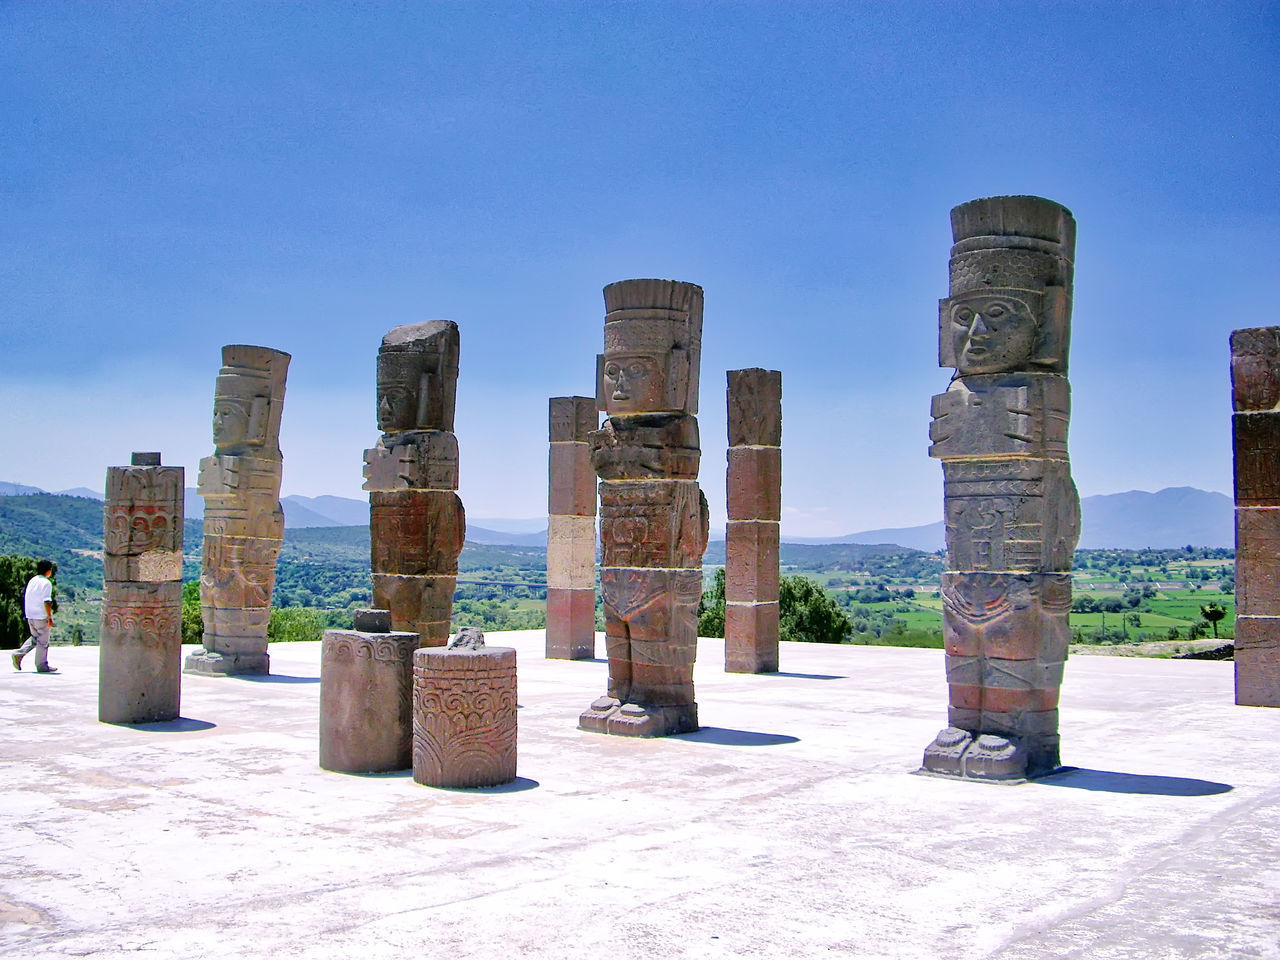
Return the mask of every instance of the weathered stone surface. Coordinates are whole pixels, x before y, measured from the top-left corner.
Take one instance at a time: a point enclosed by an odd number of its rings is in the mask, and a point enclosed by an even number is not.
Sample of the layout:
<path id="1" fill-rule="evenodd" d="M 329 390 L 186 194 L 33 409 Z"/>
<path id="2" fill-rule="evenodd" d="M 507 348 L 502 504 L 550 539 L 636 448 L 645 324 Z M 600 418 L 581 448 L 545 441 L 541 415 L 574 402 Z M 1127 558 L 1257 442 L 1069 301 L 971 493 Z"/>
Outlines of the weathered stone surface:
<path id="1" fill-rule="evenodd" d="M 628 567 L 684 568 L 699 564 L 707 544 L 709 519 L 705 500 L 695 480 L 644 480 L 640 481 L 601 481 L 600 488 L 602 561 L 604 566 Z"/>
<path id="2" fill-rule="evenodd" d="M 756 368 L 727 371 L 728 431 L 728 442 L 731 447 L 754 445 L 780 447 L 782 430 L 782 380 L 780 371 Z"/>
<path id="3" fill-rule="evenodd" d="M 365 633 L 388 633 L 392 631 L 390 610 L 365 608 L 353 610 L 353 624 L 355 631 Z"/>
<path id="4" fill-rule="evenodd" d="M 939 362 L 957 370 L 948 391 L 933 398 L 930 455 L 944 461 L 947 568 L 941 584 L 949 693 L 949 724 L 925 750 L 924 772 L 976 779 L 1019 780 L 1046 774 L 1058 766 L 1057 703 L 1070 635 L 1071 561 L 1079 533 L 1079 504 L 1066 453 L 1071 390 L 1066 379 L 1075 228 L 1071 214 L 1058 204 L 1032 196 L 980 199 L 953 209 L 949 296 L 939 303 Z"/>
<path id="5" fill-rule="evenodd" d="M 1235 702 L 1240 705 L 1272 707 L 1280 707 L 1280 616 L 1237 616 L 1234 629 L 1235 691 Z"/>
<path id="6" fill-rule="evenodd" d="M 597 475 L 603 480 L 656 479 L 697 479 L 700 460 L 700 442 L 696 417 L 682 414 L 651 414 L 628 416 L 612 416 L 590 435 L 592 447 L 592 463 Z"/>
<path id="7" fill-rule="evenodd" d="M 183 467 L 135 466 L 108 469 L 104 513 L 104 581 L 157 582 L 181 580 L 181 563 L 183 539 Z"/>
<path id="8" fill-rule="evenodd" d="M 326 770 L 355 773 L 383 772 L 406 769 L 412 765 L 412 662 L 420 640 L 417 632 L 367 632 L 330 630 L 324 632 L 321 650 L 319 765 Z"/>
<path id="9" fill-rule="evenodd" d="M 517 707 L 516 654 L 513 648 L 485 647 L 478 650 L 419 650 L 414 654 L 413 707 L 413 775 L 416 782 L 434 787 L 465 788 L 494 786 L 515 780 L 517 773 Z"/>
<path id="10" fill-rule="evenodd" d="M 697 414 L 697 409 L 703 305 L 702 289 L 694 284 L 663 280 L 626 280 L 606 286 L 605 351 L 598 361 L 597 406 L 611 416 L 663 412 Z"/>
<path id="11" fill-rule="evenodd" d="M 452 490 L 400 490 L 370 493 L 372 569 L 376 571 L 392 571 L 404 575 L 456 575 L 458 558 L 465 540 L 465 512 L 460 498 Z"/>
<path id="12" fill-rule="evenodd" d="M 284 522 L 279 500 L 282 460 L 278 444 L 289 354 L 266 347 L 231 345 L 223 347 L 223 363 L 215 388 L 213 434 L 215 454 L 200 461 L 198 489 L 205 502 L 201 603 L 204 620 L 203 648 L 187 658 L 187 672 L 221 675 L 240 672 L 264 673 L 268 671 L 266 625 Z M 255 609 L 265 615 L 241 614 Z"/>
<path id="13" fill-rule="evenodd" d="M 447 642 L 450 632 L 452 601 L 456 586 L 456 575 L 407 575 L 374 573 L 372 577 L 373 587 L 373 601 L 376 606 L 390 611 L 393 629 L 397 631 L 411 631 L 420 633 L 421 646 L 442 646 Z"/>
<path id="14" fill-rule="evenodd" d="M 594 516 L 549 515 L 547 558 L 547 582 L 550 587 L 573 589 L 594 589 L 595 580 L 596 536 Z"/>
<path id="15" fill-rule="evenodd" d="M 1280 327 L 1269 327 L 1235 330 L 1231 335 L 1231 373 L 1234 410 L 1238 412 L 1260 412 L 1276 410 L 1280 403 Z"/>
<path id="16" fill-rule="evenodd" d="M 450 639 L 446 648 L 451 651 L 475 651 L 484 649 L 486 645 L 483 632 L 480 628 L 470 625 L 461 627 L 456 635 Z"/>
<path id="17" fill-rule="evenodd" d="M 431 430 L 390 435 L 380 440 L 376 446 L 365 451 L 364 482 L 363 489 L 369 491 L 391 491 L 422 488 L 453 490 L 458 487 L 459 457 L 456 436 L 451 431 Z"/>
<path id="18" fill-rule="evenodd" d="M 779 602 L 727 602 L 725 627 L 726 639 L 725 671 L 737 673 L 762 673 L 777 672 L 779 668 Z"/>
<path id="19" fill-rule="evenodd" d="M 781 517 L 781 447 L 748 446 L 727 449 L 727 500 L 729 520 L 760 520 L 779 521 Z"/>
<path id="20" fill-rule="evenodd" d="M 590 434 L 598 427 L 598 412 L 594 398 L 573 396 L 549 398 L 549 439 L 551 443 L 568 442 L 588 443 Z"/>
<path id="21" fill-rule="evenodd" d="M 726 600 L 732 602 L 776 602 L 779 595 L 780 524 L 770 521 L 730 521 L 726 526 Z"/>
<path id="22" fill-rule="evenodd" d="M 1280 506 L 1280 413 L 1237 413 L 1232 416 L 1233 434 L 1235 503 L 1239 507 L 1269 507 Z"/>
<path id="23" fill-rule="evenodd" d="M 460 339 L 457 324 L 450 321 L 437 320 L 394 327 L 383 339 L 377 360 L 378 426 L 385 435 L 424 430 L 453 432 L 455 411 Z"/>
<path id="24" fill-rule="evenodd" d="M 1280 507 L 1256 508 L 1238 507 L 1235 512 L 1236 530 L 1236 571 L 1235 608 L 1238 616 L 1280 616 Z"/>
<path id="25" fill-rule="evenodd" d="M 547 587 L 547 622 L 546 657 L 556 659 L 590 659 L 595 657 L 595 617 L 596 595 L 593 585 L 587 588 L 573 589 Z"/>
<path id="26" fill-rule="evenodd" d="M 560 515 L 595 518 L 596 513 L 596 478 L 592 469 L 590 445 L 584 443 L 559 442 L 549 444 L 549 482 L 548 515 L 553 516 Z"/>

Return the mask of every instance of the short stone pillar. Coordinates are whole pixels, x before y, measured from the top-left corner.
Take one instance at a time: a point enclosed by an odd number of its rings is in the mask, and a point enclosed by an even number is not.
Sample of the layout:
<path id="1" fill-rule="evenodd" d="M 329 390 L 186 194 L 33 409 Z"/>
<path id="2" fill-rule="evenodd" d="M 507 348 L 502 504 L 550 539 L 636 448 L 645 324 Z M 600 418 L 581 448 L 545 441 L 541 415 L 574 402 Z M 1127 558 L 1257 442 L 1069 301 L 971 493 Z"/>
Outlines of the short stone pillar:
<path id="1" fill-rule="evenodd" d="M 1235 702 L 1240 705 L 1280 707 L 1280 326 L 1237 330 L 1231 334 L 1231 370 L 1233 394 L 1233 428 L 1236 550 L 1235 625 L 1234 636 Z"/>
<path id="2" fill-rule="evenodd" d="M 589 435 L 598 425 L 595 397 L 554 397 L 549 400 L 549 493 L 548 510 L 546 658 L 585 659 L 595 656 L 596 477 L 592 466 Z"/>
<path id="3" fill-rule="evenodd" d="M 740 673 L 767 673 L 779 670 L 779 566 L 781 498 L 781 372 L 754 368 L 727 372 L 728 429 L 725 642 L 725 671 Z"/>
<path id="4" fill-rule="evenodd" d="M 417 632 L 391 632 L 389 611 L 364 610 L 355 612 L 355 631 L 327 630 L 322 640 L 319 739 L 319 762 L 322 769 L 351 773 L 372 773 L 408 769 L 412 763 L 412 658 L 420 640 Z"/>
<path id="5" fill-rule="evenodd" d="M 184 468 L 160 465 L 160 453 L 133 453 L 131 466 L 108 467 L 104 508 L 104 590 L 100 624 L 99 717 L 100 722 L 132 724 L 172 720 L 179 716 L 181 675 L 181 616 L 184 483 Z"/>
<path id="6" fill-rule="evenodd" d="M 482 646 L 477 647 L 421 648 L 413 654 L 413 776 L 417 783 L 435 787 L 464 788 L 496 786 L 516 779 L 517 744 L 516 651 L 512 648 Z"/>

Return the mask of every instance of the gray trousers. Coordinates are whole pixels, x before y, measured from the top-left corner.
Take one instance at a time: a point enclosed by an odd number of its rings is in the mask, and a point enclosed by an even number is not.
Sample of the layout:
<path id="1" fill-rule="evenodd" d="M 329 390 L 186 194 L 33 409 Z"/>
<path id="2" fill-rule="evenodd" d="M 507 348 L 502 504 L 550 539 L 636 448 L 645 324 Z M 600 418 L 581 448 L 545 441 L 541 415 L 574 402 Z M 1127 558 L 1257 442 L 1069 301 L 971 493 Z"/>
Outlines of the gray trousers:
<path id="1" fill-rule="evenodd" d="M 48 650 L 51 632 L 51 628 L 46 619 L 27 619 L 30 635 L 27 640 L 17 651 L 18 656 L 24 656 L 34 649 L 36 653 L 35 661 L 37 670 L 48 670 Z"/>

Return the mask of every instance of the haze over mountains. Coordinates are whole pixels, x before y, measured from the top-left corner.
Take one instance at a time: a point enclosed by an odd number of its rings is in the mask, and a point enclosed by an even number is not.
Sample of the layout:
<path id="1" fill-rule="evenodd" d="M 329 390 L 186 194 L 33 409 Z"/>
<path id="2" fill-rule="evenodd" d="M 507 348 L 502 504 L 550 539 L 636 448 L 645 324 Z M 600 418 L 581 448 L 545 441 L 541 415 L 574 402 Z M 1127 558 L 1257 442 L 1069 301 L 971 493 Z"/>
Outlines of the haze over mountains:
<path id="1" fill-rule="evenodd" d="M 1173 548 L 1185 546 L 1228 547 L 1234 546 L 1234 504 L 1229 496 L 1188 487 L 1173 487 L 1153 493 L 1140 491 L 1086 497 L 1082 499 L 1083 529 L 1079 547 L 1083 549 L 1128 548 Z M 334 496 L 308 497 L 293 495 L 281 498 L 288 529 L 369 525 L 368 501 Z M 782 536 L 785 542 L 814 544 L 827 543 L 891 544 L 932 552 L 944 548 L 943 523 L 939 522 L 912 527 L 875 529 L 822 538 Z M 467 539 L 475 543 L 529 546 L 546 546 L 546 518 L 476 518 L 468 519 Z M 186 519 L 200 519 L 203 515 L 203 501 L 193 488 L 186 488 Z M 0 481 L 0 496 L 14 496 L 47 492 L 36 487 Z M 76 488 L 49 492 L 102 499 L 101 492 Z M 713 531 L 713 539 L 723 539 L 723 532 Z"/>

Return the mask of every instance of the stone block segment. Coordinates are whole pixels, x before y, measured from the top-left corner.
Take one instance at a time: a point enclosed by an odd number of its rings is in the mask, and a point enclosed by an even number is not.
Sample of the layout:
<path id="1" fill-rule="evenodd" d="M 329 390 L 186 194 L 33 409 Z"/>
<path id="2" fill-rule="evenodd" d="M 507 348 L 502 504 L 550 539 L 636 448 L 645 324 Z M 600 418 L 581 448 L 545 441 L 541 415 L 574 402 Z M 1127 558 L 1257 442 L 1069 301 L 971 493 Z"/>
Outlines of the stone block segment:
<path id="1" fill-rule="evenodd" d="M 596 699 L 580 716 L 580 729 L 623 736 L 664 736 L 698 729 L 692 674 L 696 653 L 697 607 L 701 594 L 701 562 L 708 536 L 708 509 L 696 479 L 700 455 L 696 417 L 702 322 L 702 289 L 693 284 L 662 280 L 628 280 L 605 287 L 604 351 L 597 363 L 597 405 L 608 417 L 590 436 L 593 466 L 600 481 L 601 591 L 609 672 L 607 695 Z"/>
<path id="2" fill-rule="evenodd" d="M 549 399 L 549 464 L 546 657 L 561 659 L 593 658 L 595 654 L 595 598 L 597 489 L 589 438 L 597 426 L 598 418 L 594 397 L 555 397 Z"/>
<path id="3" fill-rule="evenodd" d="M 956 370 L 948 391 L 932 398 L 929 454 L 943 462 L 947 565 L 941 584 L 949 696 L 948 725 L 924 751 L 924 772 L 980 780 L 1018 781 L 1048 774 L 1059 767 L 1058 700 L 1070 635 L 1071 563 L 1079 532 L 1079 501 L 1071 476 L 1067 445 L 1071 390 L 1067 379 L 1075 226 L 1069 210 L 1037 197 L 997 197 L 973 201 L 953 209 L 949 296 L 939 302 L 939 362 Z"/>
<path id="4" fill-rule="evenodd" d="M 1236 546 L 1235 671 L 1236 704 L 1280 707 L 1280 408 L 1280 327 L 1235 330 L 1231 336 L 1231 358 Z"/>
<path id="5" fill-rule="evenodd" d="M 485 647 L 478 649 L 420 649 L 413 655 L 413 776 L 417 783 L 435 787 L 470 788 L 495 786 L 512 781 L 517 777 L 517 704 L 516 653 L 513 648 Z"/>
<path id="6" fill-rule="evenodd" d="M 223 363 L 215 387 L 213 433 L 215 453 L 200 462 L 198 489 L 205 502 L 201 587 L 201 605 L 204 624 L 203 648 L 187 657 L 185 671 L 209 676 L 269 672 L 266 631 L 285 517 L 279 502 L 282 467 L 279 434 L 290 354 L 267 347 L 232 345 L 223 347 Z"/>
<path id="7" fill-rule="evenodd" d="M 159 453 L 134 453 L 130 466 L 108 467 L 104 505 L 104 579 L 100 629 L 98 714 L 101 722 L 131 724 L 172 720 L 180 715 L 181 655 L 181 592 L 185 473 L 183 468 L 161 466 Z"/>

